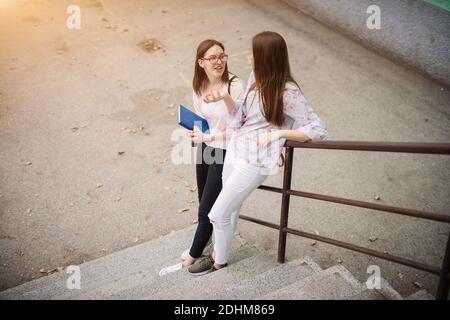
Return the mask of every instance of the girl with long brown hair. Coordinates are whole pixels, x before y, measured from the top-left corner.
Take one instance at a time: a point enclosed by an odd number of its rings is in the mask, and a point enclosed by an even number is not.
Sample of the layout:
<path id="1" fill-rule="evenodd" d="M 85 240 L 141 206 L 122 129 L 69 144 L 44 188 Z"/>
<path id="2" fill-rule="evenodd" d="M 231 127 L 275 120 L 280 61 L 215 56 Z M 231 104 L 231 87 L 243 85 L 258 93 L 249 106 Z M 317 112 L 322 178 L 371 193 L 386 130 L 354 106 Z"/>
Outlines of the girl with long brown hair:
<path id="1" fill-rule="evenodd" d="M 324 140 L 328 138 L 328 134 L 324 124 L 307 102 L 298 85 L 291 75 L 286 42 L 278 33 L 266 31 L 255 35 L 252 40 L 253 62 L 253 71 L 250 76 L 243 100 L 235 99 L 223 90 L 212 90 L 205 95 L 205 102 L 213 103 L 219 101 L 224 101 L 231 116 L 228 128 L 232 135 L 227 151 L 222 177 L 223 181 L 223 187 L 208 216 L 213 225 L 214 233 L 214 245 L 215 257 L 209 256 L 196 262 L 189 270 L 194 273 L 204 274 L 227 266 L 228 253 L 234 232 L 232 217 L 237 217 L 242 204 L 247 198 L 267 177 L 270 171 L 277 165 L 284 143 L 287 139 L 305 142 Z M 294 123 L 298 123 L 298 129 L 293 129 Z"/>
<path id="2" fill-rule="evenodd" d="M 227 64 L 228 56 L 222 43 L 209 39 L 201 42 L 197 49 L 194 69 L 193 86 L 193 106 L 196 113 L 207 120 L 210 129 L 210 133 L 204 134 L 195 127 L 193 131 L 187 131 L 187 138 L 198 145 L 197 153 L 196 170 L 197 185 L 199 204 L 197 229 L 190 249 L 183 252 L 182 257 L 184 266 L 188 266 L 201 256 L 212 234 L 213 227 L 209 220 L 208 215 L 222 187 L 222 171 L 227 145 L 227 134 L 226 130 L 229 116 L 227 108 L 223 100 L 210 103 L 204 103 L 204 93 L 214 91 L 223 90 L 234 99 L 241 100 L 243 93 L 243 87 L 240 79 L 229 73 Z"/>

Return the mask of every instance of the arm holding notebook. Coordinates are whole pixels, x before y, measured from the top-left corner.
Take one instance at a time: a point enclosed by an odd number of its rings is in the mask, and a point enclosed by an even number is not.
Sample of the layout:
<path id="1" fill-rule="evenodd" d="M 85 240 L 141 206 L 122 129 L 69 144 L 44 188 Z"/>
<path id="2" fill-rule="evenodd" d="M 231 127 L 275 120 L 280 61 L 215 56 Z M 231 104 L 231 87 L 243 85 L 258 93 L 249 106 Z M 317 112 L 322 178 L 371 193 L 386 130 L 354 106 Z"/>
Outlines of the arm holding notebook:
<path id="1" fill-rule="evenodd" d="M 223 131 L 212 132 L 208 134 L 203 133 L 196 127 L 195 126 L 193 130 L 188 130 L 186 136 L 194 143 L 209 142 L 219 140 L 226 140 L 227 138 L 227 132 L 225 131 L 221 132 Z"/>

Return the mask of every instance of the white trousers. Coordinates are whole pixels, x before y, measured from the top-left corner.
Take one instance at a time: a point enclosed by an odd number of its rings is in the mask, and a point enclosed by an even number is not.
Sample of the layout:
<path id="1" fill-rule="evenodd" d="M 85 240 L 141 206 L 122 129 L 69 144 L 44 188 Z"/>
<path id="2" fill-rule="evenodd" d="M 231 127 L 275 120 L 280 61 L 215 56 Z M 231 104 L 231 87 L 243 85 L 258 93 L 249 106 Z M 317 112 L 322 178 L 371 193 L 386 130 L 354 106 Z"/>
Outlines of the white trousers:
<path id="1" fill-rule="evenodd" d="M 225 264 L 228 259 L 228 254 L 236 227 L 240 208 L 247 197 L 264 182 L 268 175 L 263 173 L 259 167 L 253 166 L 240 162 L 236 162 L 232 148 L 228 148 L 224 164 L 222 176 L 222 189 L 211 210 L 208 216 L 213 225 L 214 231 L 214 241 L 215 263 L 220 264 Z"/>

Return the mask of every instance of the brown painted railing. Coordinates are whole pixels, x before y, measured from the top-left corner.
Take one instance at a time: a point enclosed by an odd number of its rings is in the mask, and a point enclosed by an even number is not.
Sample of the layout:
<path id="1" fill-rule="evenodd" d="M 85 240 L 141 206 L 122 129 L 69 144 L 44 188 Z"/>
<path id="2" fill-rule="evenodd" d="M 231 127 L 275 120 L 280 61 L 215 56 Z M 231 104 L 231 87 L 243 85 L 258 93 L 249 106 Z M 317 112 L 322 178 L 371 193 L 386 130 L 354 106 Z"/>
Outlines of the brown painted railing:
<path id="1" fill-rule="evenodd" d="M 436 299 L 441 300 L 447 299 L 450 279 L 450 233 L 446 245 L 444 257 L 441 267 L 431 266 L 404 258 L 344 242 L 294 229 L 288 227 L 288 219 L 290 195 L 366 208 L 446 223 L 450 223 L 450 215 L 427 212 L 389 206 L 343 198 L 292 190 L 291 185 L 294 148 L 328 149 L 362 151 L 371 151 L 405 153 L 441 154 L 450 155 L 450 144 L 420 143 L 369 142 L 327 141 L 302 143 L 302 142 L 287 141 L 285 145 L 286 150 L 283 183 L 282 188 L 273 187 L 262 185 L 260 189 L 282 194 L 280 221 L 279 225 L 240 214 L 240 218 L 275 229 L 279 230 L 278 263 L 285 263 L 286 239 L 288 233 L 323 242 L 407 266 L 440 276 Z"/>

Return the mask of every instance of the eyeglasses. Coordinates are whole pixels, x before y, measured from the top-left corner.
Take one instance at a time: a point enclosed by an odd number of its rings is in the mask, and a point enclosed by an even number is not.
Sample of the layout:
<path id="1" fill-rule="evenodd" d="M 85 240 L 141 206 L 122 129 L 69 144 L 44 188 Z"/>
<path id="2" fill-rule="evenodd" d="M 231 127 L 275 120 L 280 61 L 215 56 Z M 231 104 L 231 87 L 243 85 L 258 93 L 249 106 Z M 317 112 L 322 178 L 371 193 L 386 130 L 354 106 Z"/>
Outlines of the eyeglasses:
<path id="1" fill-rule="evenodd" d="M 220 58 L 221 62 L 226 62 L 228 59 L 228 55 L 226 54 L 222 54 L 218 56 L 214 55 L 211 56 L 206 58 L 206 57 L 200 59 L 204 60 L 208 60 L 211 64 L 217 64 Z"/>

